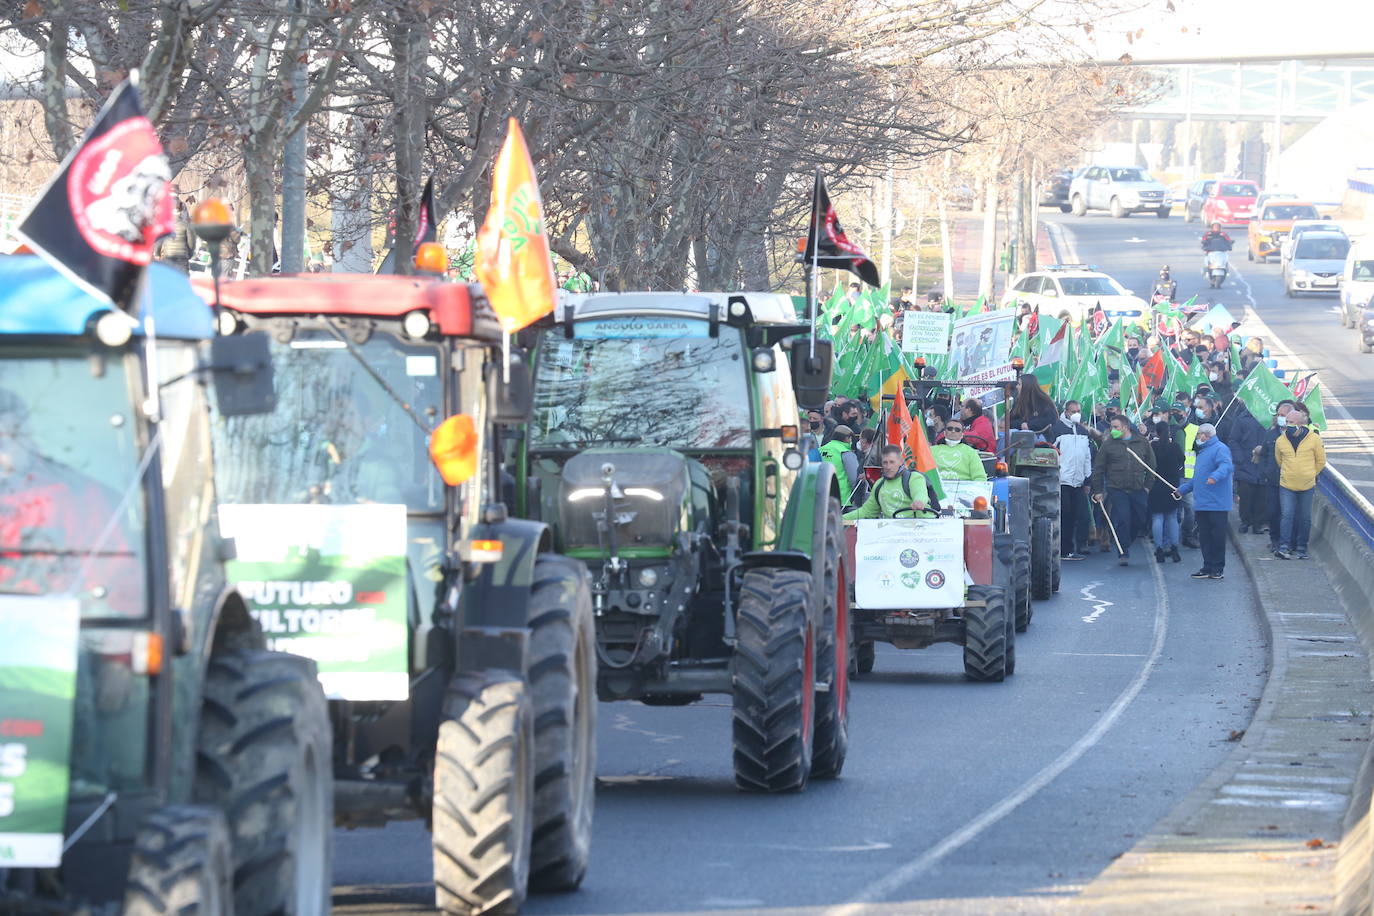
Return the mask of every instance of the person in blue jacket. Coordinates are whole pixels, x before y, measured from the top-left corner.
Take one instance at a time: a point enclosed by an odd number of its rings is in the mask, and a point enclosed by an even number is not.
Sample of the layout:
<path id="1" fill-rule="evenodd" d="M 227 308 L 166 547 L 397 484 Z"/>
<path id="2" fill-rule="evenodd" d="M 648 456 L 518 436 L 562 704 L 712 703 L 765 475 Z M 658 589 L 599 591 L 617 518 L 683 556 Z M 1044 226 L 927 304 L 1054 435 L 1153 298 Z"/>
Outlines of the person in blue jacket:
<path id="1" fill-rule="evenodd" d="M 1178 490 L 1182 493 L 1194 492 L 1195 513 L 1203 565 L 1192 578 L 1224 579 L 1225 551 L 1229 512 L 1233 502 L 1233 463 L 1230 449 L 1217 437 L 1215 425 L 1205 422 L 1197 430 L 1194 447 L 1197 453 L 1193 477 L 1184 481 Z"/>

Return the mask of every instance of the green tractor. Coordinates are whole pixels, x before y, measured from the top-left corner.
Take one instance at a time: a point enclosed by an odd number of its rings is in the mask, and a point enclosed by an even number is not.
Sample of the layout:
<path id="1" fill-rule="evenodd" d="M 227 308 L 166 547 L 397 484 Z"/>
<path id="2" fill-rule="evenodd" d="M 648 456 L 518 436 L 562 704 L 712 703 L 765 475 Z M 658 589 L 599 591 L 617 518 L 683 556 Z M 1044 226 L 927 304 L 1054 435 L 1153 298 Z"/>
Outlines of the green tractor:
<path id="1" fill-rule="evenodd" d="M 1010 430 L 1004 413 L 1003 434 L 1005 443 L 1003 457 L 1011 476 L 1025 479 L 1029 482 L 1031 526 L 1030 537 L 1030 578 L 1032 595 L 1037 600 L 1047 600 L 1060 589 L 1061 571 L 1061 551 L 1059 454 L 1054 445 L 1034 433 Z"/>
<path id="2" fill-rule="evenodd" d="M 222 412 L 242 417 L 271 410 L 273 393 L 266 349 L 249 342 L 212 340 L 213 317 L 182 274 L 156 263 L 146 273 L 147 304 L 137 319 L 94 298 L 35 256 L 0 257 L 0 725 L 0 912 L 95 912 L 212 914 L 327 913 L 330 905 L 332 804 L 330 723 L 312 660 L 269 650 L 241 595 L 227 584 L 223 561 L 235 552 L 216 527 L 208 394 L 211 384 Z"/>
<path id="3" fill-rule="evenodd" d="M 808 460 L 799 448 L 798 406 L 820 406 L 830 381 L 830 344 L 809 339 L 787 296 L 763 293 L 567 294 L 546 324 L 534 330 L 534 411 L 517 453 L 517 499 L 521 514 L 549 524 L 558 550 L 585 563 L 591 574 L 601 698 L 659 705 L 689 704 L 713 692 L 733 699 L 733 759 L 736 784 L 744 790 L 771 792 L 804 789 L 809 779 L 838 777 L 847 754 L 849 643 L 839 495 L 832 467 Z"/>
<path id="4" fill-rule="evenodd" d="M 217 419 L 222 524 L 256 546 L 230 569 L 271 641 L 317 659 L 333 722 L 336 821 L 348 828 L 419 818 L 432 828 L 436 907 L 457 914 L 515 911 L 529 891 L 567 891 L 578 887 L 588 867 L 594 800 L 597 661 L 588 574 L 583 564 L 555 554 L 549 525 L 508 517 L 501 455 L 503 439 L 529 418 L 529 369 L 517 354 L 505 361 L 500 329 L 480 286 L 420 277 L 332 275 L 270 278 L 222 283 L 218 326 L 226 336 L 262 340 L 272 353 L 278 397 L 271 415 Z"/>

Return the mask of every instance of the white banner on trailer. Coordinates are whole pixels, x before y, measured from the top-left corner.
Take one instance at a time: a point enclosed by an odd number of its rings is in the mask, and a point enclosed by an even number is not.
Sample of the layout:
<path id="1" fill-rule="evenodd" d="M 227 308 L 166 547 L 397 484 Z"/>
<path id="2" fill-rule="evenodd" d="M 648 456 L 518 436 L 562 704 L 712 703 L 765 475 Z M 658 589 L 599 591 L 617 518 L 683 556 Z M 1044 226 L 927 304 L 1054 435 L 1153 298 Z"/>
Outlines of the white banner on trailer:
<path id="1" fill-rule="evenodd" d="M 963 558 L 963 522 L 956 518 L 870 519 L 857 521 L 855 591 L 857 607 L 880 610 L 949 608 L 961 605 L 965 581 Z"/>

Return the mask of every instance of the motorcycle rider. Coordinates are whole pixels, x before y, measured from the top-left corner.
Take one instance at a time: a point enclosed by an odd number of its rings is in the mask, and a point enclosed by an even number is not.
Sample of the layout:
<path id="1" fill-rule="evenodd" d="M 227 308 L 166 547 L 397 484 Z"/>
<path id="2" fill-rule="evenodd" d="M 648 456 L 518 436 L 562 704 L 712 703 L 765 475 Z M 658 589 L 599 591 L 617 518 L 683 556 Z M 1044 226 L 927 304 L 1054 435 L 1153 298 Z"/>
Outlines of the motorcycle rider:
<path id="1" fill-rule="evenodd" d="M 1220 222 L 1213 222 L 1206 233 L 1201 237 L 1201 246 L 1204 252 L 1219 251 L 1230 251 L 1233 246 L 1233 241 L 1229 235 L 1224 232 Z"/>
<path id="2" fill-rule="evenodd" d="M 1211 280 L 1213 287 L 1218 286 L 1221 280 L 1211 276 L 1211 270 L 1218 268 L 1222 271 L 1222 279 L 1229 270 L 1229 252 L 1233 246 L 1233 241 L 1222 229 L 1221 222 L 1212 222 L 1208 231 L 1201 237 L 1201 247 L 1205 253 L 1202 274 Z"/>
<path id="3" fill-rule="evenodd" d="M 1160 268 L 1159 275 L 1152 294 L 1154 304 L 1177 301 L 1177 281 L 1172 279 L 1169 266 L 1165 264 Z"/>

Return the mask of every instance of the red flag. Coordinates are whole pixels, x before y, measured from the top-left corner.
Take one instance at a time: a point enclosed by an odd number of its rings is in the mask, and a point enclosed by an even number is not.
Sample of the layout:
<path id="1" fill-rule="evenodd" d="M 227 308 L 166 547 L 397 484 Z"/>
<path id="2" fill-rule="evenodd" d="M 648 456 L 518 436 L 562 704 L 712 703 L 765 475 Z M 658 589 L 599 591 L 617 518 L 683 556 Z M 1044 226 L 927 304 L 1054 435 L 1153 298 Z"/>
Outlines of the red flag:
<path id="1" fill-rule="evenodd" d="M 422 193 L 412 253 L 423 243 L 437 241 L 437 220 L 435 216 L 433 197 L 433 180 L 432 175 L 427 181 Z M 389 246 L 386 255 L 376 272 L 378 274 L 396 274 L 394 247 Z M 394 215 L 387 227 L 392 238 L 388 240 L 394 245 L 395 220 Z"/>
<path id="2" fill-rule="evenodd" d="M 1028 319 L 1026 331 L 1027 337 L 1032 339 L 1038 334 L 1039 328 L 1039 309 L 1037 304 Z"/>
<path id="3" fill-rule="evenodd" d="M 174 228 L 173 204 L 168 188 L 171 176 L 169 163 L 153 127 L 143 112 L 135 84 L 128 79 L 113 92 L 78 145 L 69 154 L 15 232 L 32 249 L 79 286 L 96 297 L 129 308 L 139 277 L 151 260 L 155 242 Z"/>
<path id="4" fill-rule="evenodd" d="M 895 408 L 889 415 L 887 423 L 887 444 L 901 446 L 905 443 L 913 421 L 905 401 L 902 386 L 898 385 L 895 397 Z"/>
<path id="5" fill-rule="evenodd" d="M 1137 404 L 1143 406 L 1149 403 L 1146 399 L 1148 393 L 1156 388 L 1163 388 L 1167 371 L 1164 359 L 1164 352 L 1160 348 L 1149 359 L 1140 364 L 1137 385 Z"/>
<path id="6" fill-rule="evenodd" d="M 817 266 L 848 270 L 856 274 L 866 283 L 876 288 L 882 286 L 877 268 L 864 252 L 847 238 L 829 198 L 819 167 L 815 174 L 812 208 L 807 239 L 801 260 L 808 265 L 814 262 Z"/>

